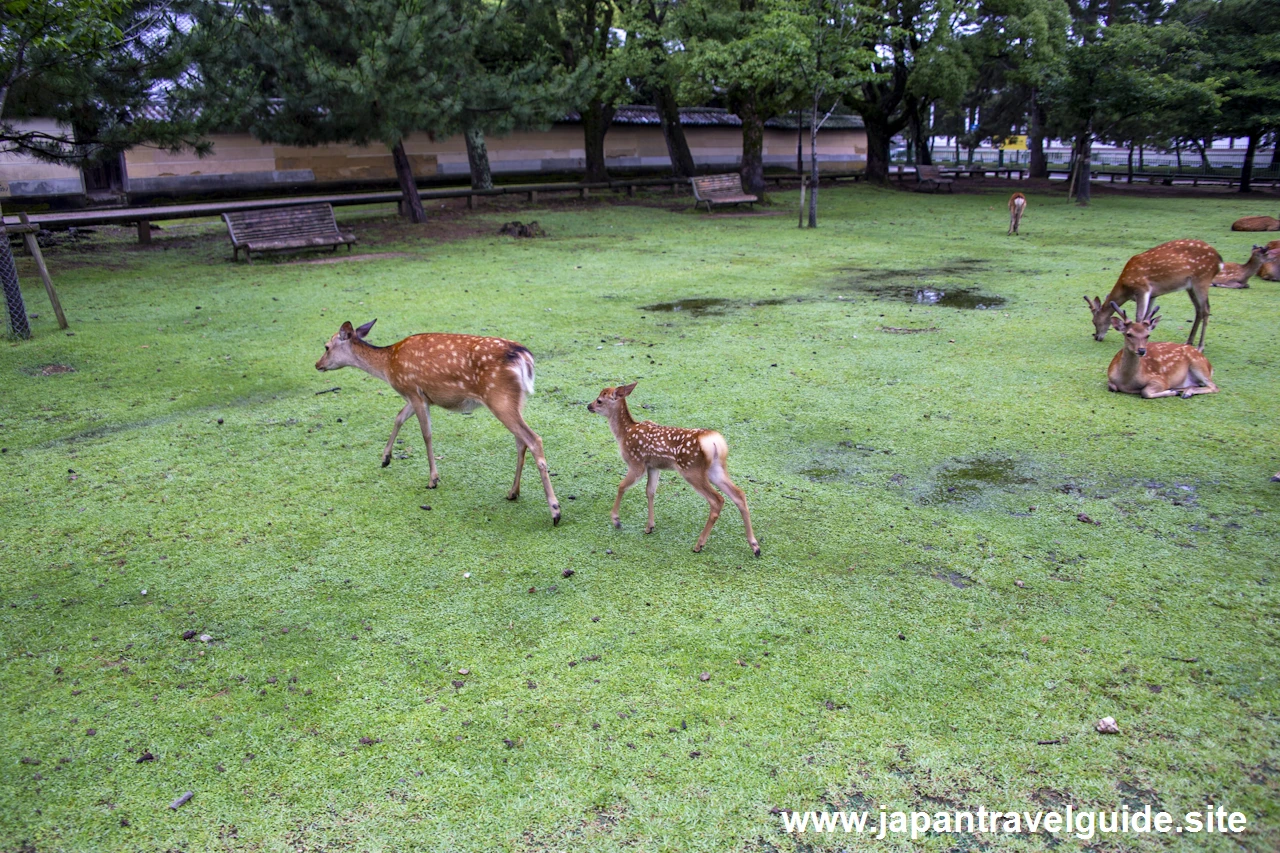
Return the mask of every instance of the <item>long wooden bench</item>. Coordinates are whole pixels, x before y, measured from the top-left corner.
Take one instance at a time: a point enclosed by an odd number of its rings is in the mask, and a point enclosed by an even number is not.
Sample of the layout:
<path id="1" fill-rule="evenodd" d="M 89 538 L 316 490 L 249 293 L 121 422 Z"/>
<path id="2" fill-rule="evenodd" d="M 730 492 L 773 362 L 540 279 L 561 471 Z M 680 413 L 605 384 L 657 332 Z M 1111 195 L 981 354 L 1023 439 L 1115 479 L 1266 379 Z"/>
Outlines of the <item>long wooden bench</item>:
<path id="1" fill-rule="evenodd" d="M 696 207 L 705 202 L 709 213 L 713 204 L 733 204 L 748 203 L 753 204 L 760 200 L 757 196 L 746 193 L 743 189 L 740 175 L 734 173 L 698 176 L 690 178 Z"/>
<path id="2" fill-rule="evenodd" d="M 247 261 L 251 262 L 251 252 L 283 251 L 330 247 L 335 251 L 340 244 L 350 246 L 356 242 L 356 235 L 343 233 L 338 229 L 331 204 L 318 203 L 265 209 L 228 212 L 221 215 L 227 225 L 235 259 L 243 248 Z"/>
<path id="3" fill-rule="evenodd" d="M 939 166 L 921 165 L 916 167 L 917 189 L 923 189 L 931 186 L 931 191 L 936 193 L 941 187 L 945 186 L 949 192 L 953 192 L 954 177 L 943 177 Z"/>

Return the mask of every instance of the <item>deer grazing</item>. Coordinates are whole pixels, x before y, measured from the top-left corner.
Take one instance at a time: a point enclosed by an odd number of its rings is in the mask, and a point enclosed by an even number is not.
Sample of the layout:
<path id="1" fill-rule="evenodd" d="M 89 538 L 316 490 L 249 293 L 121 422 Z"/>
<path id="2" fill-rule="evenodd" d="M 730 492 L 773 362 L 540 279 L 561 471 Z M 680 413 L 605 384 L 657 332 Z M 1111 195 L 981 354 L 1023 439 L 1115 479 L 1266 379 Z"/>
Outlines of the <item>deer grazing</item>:
<path id="1" fill-rule="evenodd" d="M 1225 288 L 1240 289 L 1248 288 L 1248 280 L 1258 273 L 1264 263 L 1272 259 L 1273 253 L 1266 247 L 1254 245 L 1249 259 L 1244 265 L 1227 262 L 1223 264 L 1223 270 L 1213 279 L 1212 286 Z"/>
<path id="2" fill-rule="evenodd" d="M 1095 329 L 1095 340 L 1102 341 L 1111 325 L 1110 321 L 1115 311 L 1129 301 L 1135 301 L 1137 317 L 1146 316 L 1149 304 L 1157 297 L 1183 290 L 1188 292 L 1195 310 L 1195 317 L 1187 343 L 1194 343 L 1197 329 L 1200 333 L 1198 348 L 1202 350 L 1209 312 L 1208 292 L 1214 278 L 1222 269 L 1222 258 L 1212 246 L 1200 240 L 1176 240 L 1161 245 L 1132 257 L 1126 264 L 1106 299 L 1083 297 L 1092 312 Z"/>
<path id="3" fill-rule="evenodd" d="M 1020 192 L 1016 192 L 1009 198 L 1008 207 L 1010 215 L 1010 224 L 1007 236 L 1012 235 L 1017 235 L 1021 220 L 1027 205 L 1027 200 L 1024 194 Z"/>
<path id="4" fill-rule="evenodd" d="M 364 341 L 376 320 L 355 329 L 346 321 L 325 346 L 325 353 L 314 365 L 320 372 L 354 366 L 388 383 L 408 402 L 397 416 L 383 455 L 382 466 L 389 466 L 394 443 L 403 422 L 416 413 L 426 446 L 430 477 L 428 488 L 435 488 L 440 480 L 432 447 L 430 408 L 433 404 L 452 411 L 468 412 L 484 405 L 516 437 L 517 462 L 514 482 L 507 499 L 518 499 L 526 452 L 532 449 L 555 526 L 560 522 L 561 510 L 551 484 L 541 438 L 522 419 L 523 404 L 534 388 L 534 359 L 529 350 L 519 344 L 498 338 L 451 334 L 417 334 L 385 347 L 374 346 Z"/>
<path id="5" fill-rule="evenodd" d="M 660 426 L 649 421 L 637 422 L 631 417 L 625 398 L 637 387 L 635 382 L 625 386 L 604 388 L 597 399 L 587 406 L 588 411 L 606 416 L 628 469 L 620 484 L 611 513 L 611 521 L 615 528 L 620 528 L 619 508 L 624 493 L 647 473 L 648 519 L 645 534 L 654 530 L 654 499 L 662 469 L 675 469 L 710 505 L 710 515 L 693 550 L 701 552 L 726 500 L 716 489 L 723 492 L 737 505 L 743 520 L 747 539 L 754 554 L 760 556 L 760 546 L 753 533 L 748 506 L 743 492 L 730 479 L 725 466 L 728 450 L 725 440 L 718 432 L 704 429 L 688 429 Z"/>
<path id="6" fill-rule="evenodd" d="M 1201 351 L 1189 345 L 1162 342 L 1148 343 L 1148 337 L 1159 322 L 1158 307 L 1152 306 L 1148 313 L 1139 315 L 1131 322 L 1117 304 L 1114 309 L 1120 314 L 1111 318 L 1112 326 L 1124 335 L 1124 346 L 1111 361 L 1108 370 L 1108 390 L 1115 392 L 1138 394 L 1147 399 L 1171 396 L 1189 397 L 1199 394 L 1217 393 L 1218 389 L 1211 380 L 1212 366 Z"/>

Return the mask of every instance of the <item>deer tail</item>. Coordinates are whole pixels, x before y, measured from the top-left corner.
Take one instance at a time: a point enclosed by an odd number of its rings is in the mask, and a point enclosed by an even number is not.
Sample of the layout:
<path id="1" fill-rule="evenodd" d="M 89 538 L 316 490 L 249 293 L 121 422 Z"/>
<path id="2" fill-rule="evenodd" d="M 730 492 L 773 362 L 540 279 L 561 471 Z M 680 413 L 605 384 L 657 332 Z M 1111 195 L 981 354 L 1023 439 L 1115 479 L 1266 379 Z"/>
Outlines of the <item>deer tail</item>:
<path id="1" fill-rule="evenodd" d="M 526 348 L 518 344 L 512 346 L 506 355 L 514 370 L 526 397 L 532 395 L 534 391 L 535 375 L 535 364 L 533 354 Z"/>
<path id="2" fill-rule="evenodd" d="M 709 461 L 709 468 L 723 467 L 728 454 L 727 442 L 718 432 L 710 431 L 700 437 L 699 441 L 702 449 Z"/>

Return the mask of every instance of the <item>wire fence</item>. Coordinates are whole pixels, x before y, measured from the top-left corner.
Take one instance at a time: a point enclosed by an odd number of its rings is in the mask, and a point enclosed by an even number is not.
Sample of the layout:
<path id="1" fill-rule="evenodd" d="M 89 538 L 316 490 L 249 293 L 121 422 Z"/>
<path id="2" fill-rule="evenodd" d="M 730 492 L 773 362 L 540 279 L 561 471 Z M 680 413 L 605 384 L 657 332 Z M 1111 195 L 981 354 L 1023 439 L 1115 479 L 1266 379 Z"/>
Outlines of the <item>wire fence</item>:
<path id="1" fill-rule="evenodd" d="M 0 285 L 3 289 L 7 311 L 7 329 L 10 337 L 26 339 L 31 338 L 31 330 L 18 280 L 15 260 L 12 251 L 7 230 L 0 220 Z"/>

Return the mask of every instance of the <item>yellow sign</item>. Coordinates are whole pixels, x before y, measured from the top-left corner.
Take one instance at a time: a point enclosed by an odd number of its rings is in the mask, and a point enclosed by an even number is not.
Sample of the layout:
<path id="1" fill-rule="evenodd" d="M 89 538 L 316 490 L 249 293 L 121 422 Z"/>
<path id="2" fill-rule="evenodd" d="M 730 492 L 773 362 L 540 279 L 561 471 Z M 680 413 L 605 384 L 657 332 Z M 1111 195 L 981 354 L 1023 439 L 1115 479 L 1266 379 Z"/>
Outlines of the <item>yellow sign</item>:
<path id="1" fill-rule="evenodd" d="M 1017 151 L 1027 151 L 1027 138 L 1024 134 L 1008 138 L 995 146 L 998 149 Z"/>

